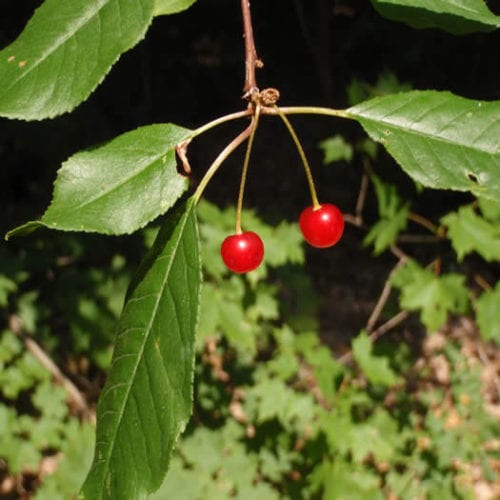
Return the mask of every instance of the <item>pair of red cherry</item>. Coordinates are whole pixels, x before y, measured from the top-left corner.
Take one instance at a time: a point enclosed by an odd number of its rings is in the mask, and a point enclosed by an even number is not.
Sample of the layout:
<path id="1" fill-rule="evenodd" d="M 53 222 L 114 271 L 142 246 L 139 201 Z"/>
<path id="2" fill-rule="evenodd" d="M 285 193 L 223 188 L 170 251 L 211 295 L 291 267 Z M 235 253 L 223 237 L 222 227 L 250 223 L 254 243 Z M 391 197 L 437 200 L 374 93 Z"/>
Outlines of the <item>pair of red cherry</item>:
<path id="1" fill-rule="evenodd" d="M 312 246 L 318 248 L 327 248 L 337 243 L 341 237 L 344 229 L 344 222 L 341 211 L 334 204 L 321 204 L 318 209 L 310 206 L 303 210 L 299 219 L 299 225 L 305 240 Z M 232 271 L 238 273 L 244 273 L 254 270 L 261 264 L 264 254 L 264 245 L 259 235 L 250 231 L 228 236 L 221 245 L 221 256 L 226 266 Z"/>

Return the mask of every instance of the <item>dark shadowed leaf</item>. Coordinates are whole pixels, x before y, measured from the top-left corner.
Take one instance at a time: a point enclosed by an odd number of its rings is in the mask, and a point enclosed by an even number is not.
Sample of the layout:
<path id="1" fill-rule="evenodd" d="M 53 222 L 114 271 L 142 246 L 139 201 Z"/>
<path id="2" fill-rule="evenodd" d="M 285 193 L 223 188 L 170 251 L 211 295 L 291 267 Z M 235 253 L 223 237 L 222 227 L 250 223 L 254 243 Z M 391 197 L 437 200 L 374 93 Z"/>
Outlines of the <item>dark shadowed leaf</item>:
<path id="1" fill-rule="evenodd" d="M 185 427 L 191 412 L 194 363 L 194 347 L 201 279 L 194 203 L 191 199 L 181 205 L 169 216 L 132 282 L 118 327 L 112 365 L 98 404 L 96 446 L 94 462 L 82 490 L 87 500 L 124 499 L 131 500 L 144 497 L 159 487 L 166 473 L 172 450 L 179 435 Z"/>

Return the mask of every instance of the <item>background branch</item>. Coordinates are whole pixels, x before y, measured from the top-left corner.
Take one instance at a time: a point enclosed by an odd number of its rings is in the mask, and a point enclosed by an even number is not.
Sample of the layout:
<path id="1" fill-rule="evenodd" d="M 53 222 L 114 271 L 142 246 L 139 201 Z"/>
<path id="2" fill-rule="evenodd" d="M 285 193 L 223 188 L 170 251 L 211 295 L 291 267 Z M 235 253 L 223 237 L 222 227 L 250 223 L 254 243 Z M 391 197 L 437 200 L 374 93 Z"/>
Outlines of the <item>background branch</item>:
<path id="1" fill-rule="evenodd" d="M 251 101 L 254 94 L 258 94 L 259 90 L 257 85 L 255 72 L 256 68 L 260 68 L 263 67 L 263 62 L 258 58 L 254 40 L 253 29 L 249 0 L 241 0 L 241 7 L 242 11 L 245 45 L 245 72 L 244 97 Z"/>

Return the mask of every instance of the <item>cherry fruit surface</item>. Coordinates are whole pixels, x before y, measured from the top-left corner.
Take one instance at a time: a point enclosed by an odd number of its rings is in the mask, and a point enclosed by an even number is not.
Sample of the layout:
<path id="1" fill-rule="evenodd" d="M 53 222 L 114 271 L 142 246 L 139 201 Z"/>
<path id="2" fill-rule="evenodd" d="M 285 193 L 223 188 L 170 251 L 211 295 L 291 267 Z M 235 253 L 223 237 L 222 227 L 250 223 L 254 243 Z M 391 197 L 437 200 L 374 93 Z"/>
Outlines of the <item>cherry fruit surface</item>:
<path id="1" fill-rule="evenodd" d="M 340 239 L 344 230 L 344 220 L 341 211 L 334 204 L 321 204 L 319 208 L 315 208 L 312 206 L 305 208 L 302 212 L 299 219 L 299 225 L 305 240 L 312 246 L 318 248 L 327 248 L 336 244 Z"/>
<path id="2" fill-rule="evenodd" d="M 228 236 L 223 242 L 221 246 L 221 256 L 226 266 L 232 271 L 236 273 L 244 273 L 249 272 L 257 268 L 262 262 L 264 254 L 264 246 L 262 240 L 259 235 L 250 231 Z"/>

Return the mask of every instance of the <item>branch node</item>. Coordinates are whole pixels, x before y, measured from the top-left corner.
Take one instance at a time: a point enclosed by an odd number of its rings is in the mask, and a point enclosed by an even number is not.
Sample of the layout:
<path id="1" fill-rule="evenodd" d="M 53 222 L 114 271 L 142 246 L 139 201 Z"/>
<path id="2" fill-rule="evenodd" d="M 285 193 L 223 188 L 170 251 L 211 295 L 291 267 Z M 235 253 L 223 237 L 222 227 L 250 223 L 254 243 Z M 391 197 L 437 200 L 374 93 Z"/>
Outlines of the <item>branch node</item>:
<path id="1" fill-rule="evenodd" d="M 188 160 L 187 155 L 187 149 L 189 145 L 190 141 L 191 140 L 186 140 L 176 145 L 176 151 L 177 155 L 180 160 L 185 173 L 188 175 L 191 173 L 191 167 Z"/>

